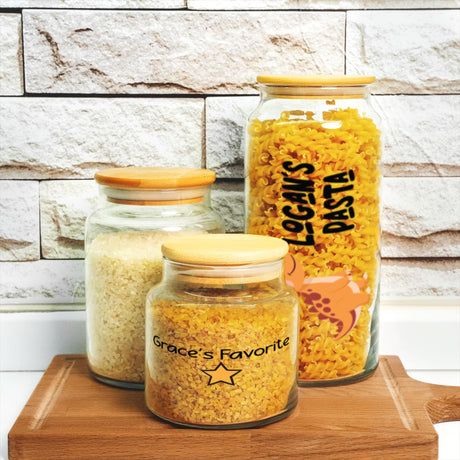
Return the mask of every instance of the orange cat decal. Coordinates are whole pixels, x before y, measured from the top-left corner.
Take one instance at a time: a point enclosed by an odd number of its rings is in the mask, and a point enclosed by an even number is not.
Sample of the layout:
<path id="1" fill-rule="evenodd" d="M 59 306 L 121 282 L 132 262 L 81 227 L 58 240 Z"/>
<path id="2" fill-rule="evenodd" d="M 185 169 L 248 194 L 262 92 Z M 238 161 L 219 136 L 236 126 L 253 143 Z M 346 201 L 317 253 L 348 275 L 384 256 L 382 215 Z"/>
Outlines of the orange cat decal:
<path id="1" fill-rule="evenodd" d="M 358 281 L 354 280 L 345 270 L 328 277 L 310 278 L 304 278 L 304 273 L 301 265 L 291 254 L 287 254 L 285 261 L 285 276 L 287 284 L 293 286 L 308 307 L 308 312 L 318 312 L 320 319 L 328 319 L 332 322 L 337 324 L 339 329 L 335 338 L 339 339 L 347 335 L 355 325 L 359 317 L 361 310 L 361 306 L 365 305 L 370 299 L 370 289 L 366 288 L 367 284 L 367 275 L 364 275 L 363 279 Z"/>

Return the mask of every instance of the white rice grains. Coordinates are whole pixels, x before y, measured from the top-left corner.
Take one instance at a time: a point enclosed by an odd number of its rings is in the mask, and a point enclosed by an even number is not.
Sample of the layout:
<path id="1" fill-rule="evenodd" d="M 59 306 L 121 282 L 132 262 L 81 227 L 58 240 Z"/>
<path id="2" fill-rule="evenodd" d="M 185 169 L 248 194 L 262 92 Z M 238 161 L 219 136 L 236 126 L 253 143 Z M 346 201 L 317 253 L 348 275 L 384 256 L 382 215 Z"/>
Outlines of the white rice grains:
<path id="1" fill-rule="evenodd" d="M 169 232 L 127 231 L 126 232 L 99 234 L 87 248 L 86 259 L 86 275 L 87 327 L 88 344 L 87 350 L 90 369 L 97 376 L 116 381 L 142 384 L 144 380 L 145 354 L 145 302 L 146 296 L 151 287 L 162 279 L 162 262 L 161 245 L 165 239 L 178 234 Z"/>

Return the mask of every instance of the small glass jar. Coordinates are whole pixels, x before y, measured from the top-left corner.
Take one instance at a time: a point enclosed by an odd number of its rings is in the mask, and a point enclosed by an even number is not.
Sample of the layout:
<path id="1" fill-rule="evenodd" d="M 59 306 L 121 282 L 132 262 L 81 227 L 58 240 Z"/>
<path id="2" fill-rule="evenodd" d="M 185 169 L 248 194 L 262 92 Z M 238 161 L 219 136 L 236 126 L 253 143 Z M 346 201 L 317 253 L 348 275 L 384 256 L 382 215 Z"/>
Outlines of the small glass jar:
<path id="1" fill-rule="evenodd" d="M 330 76 L 258 76 L 261 95 L 260 104 L 250 116 L 246 142 L 245 174 L 246 184 L 246 232 L 281 238 L 289 243 L 290 253 L 286 261 L 286 279 L 299 293 L 301 309 L 299 352 L 299 385 L 331 385 L 359 380 L 371 374 L 378 366 L 378 317 L 380 258 L 379 188 L 380 182 L 379 162 L 381 153 L 377 116 L 370 104 L 367 84 L 374 82 L 374 77 Z"/>
<path id="2" fill-rule="evenodd" d="M 121 387 L 142 389 L 144 385 L 145 345 L 145 298 L 150 288 L 161 279 L 162 273 L 161 245 L 164 240 L 177 235 L 223 231 L 222 219 L 210 208 L 210 188 L 215 179 L 215 173 L 209 170 L 181 168 L 117 168 L 100 171 L 95 175 L 103 200 L 103 204 L 88 217 L 86 227 L 86 297 L 87 319 L 87 351 L 89 367 L 94 377 L 106 383 Z"/>
<path id="3" fill-rule="evenodd" d="M 184 426 L 206 428 L 240 428 L 263 425 L 286 417 L 297 403 L 297 381 L 298 298 L 294 290 L 284 283 L 283 259 L 289 246 L 279 239 L 253 235 L 227 234 L 177 238 L 163 243 L 164 273 L 162 282 L 153 288 L 147 296 L 146 331 L 146 402 L 149 409 L 162 419 Z"/>

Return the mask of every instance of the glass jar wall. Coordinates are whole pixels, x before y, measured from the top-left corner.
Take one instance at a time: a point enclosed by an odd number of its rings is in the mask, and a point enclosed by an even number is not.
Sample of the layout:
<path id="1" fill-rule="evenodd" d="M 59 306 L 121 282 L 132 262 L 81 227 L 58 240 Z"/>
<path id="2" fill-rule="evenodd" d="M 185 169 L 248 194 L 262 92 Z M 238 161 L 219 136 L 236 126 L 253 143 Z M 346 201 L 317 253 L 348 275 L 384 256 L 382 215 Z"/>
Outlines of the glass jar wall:
<path id="1" fill-rule="evenodd" d="M 180 168 L 117 168 L 98 172 L 95 177 L 99 185 L 103 203 L 87 219 L 85 247 L 86 254 L 87 355 L 90 370 L 97 379 L 116 386 L 131 388 L 144 388 L 145 349 L 145 298 L 150 288 L 162 278 L 161 244 L 165 239 L 180 235 L 223 231 L 222 219 L 210 208 L 210 188 L 215 179 L 215 174 L 208 170 Z"/>
<path id="2" fill-rule="evenodd" d="M 232 234 L 185 237 L 167 241 L 163 246 L 165 265 L 163 281 L 151 290 L 147 299 L 146 326 L 146 404 L 152 412 L 163 419 L 180 425 L 207 428 L 237 428 L 263 425 L 287 416 L 297 403 L 297 381 L 298 300 L 296 292 L 284 282 L 283 258 L 289 246 L 278 239 L 253 235 Z"/>
<path id="3" fill-rule="evenodd" d="M 259 76 L 261 97 L 259 105 L 250 117 L 247 132 L 245 167 L 246 188 L 246 232 L 274 236 L 286 241 L 290 248 L 286 263 L 286 279 L 299 293 L 301 308 L 299 358 L 299 384 L 304 385 L 329 385 L 359 380 L 371 374 L 379 364 L 377 348 L 380 258 L 379 190 L 380 178 L 379 162 L 381 153 L 378 118 L 370 106 L 367 85 L 374 81 L 374 77 L 329 76 L 323 77 L 301 76 Z"/>

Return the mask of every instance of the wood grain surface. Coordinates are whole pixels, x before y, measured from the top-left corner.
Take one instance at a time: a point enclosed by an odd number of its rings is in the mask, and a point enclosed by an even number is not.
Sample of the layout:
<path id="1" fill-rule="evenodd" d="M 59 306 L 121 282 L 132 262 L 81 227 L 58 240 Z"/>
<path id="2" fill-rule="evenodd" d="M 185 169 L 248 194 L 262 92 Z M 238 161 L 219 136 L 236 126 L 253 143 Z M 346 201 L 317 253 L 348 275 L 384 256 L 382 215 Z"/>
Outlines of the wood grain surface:
<path id="1" fill-rule="evenodd" d="M 22 459 L 66 460 L 107 459 L 215 460 L 219 459 L 294 459 L 349 460 L 436 459 L 438 442 L 433 423 L 460 419 L 460 388 L 422 383 L 408 377 L 398 357 L 382 356 L 376 373 L 366 380 L 354 384 L 331 387 L 299 388 L 299 404 L 287 419 L 259 428 L 232 430 L 207 430 L 179 428 L 157 419 L 145 408 L 143 391 L 117 389 L 97 382 L 88 374 L 85 355 L 59 355 L 54 358 L 9 434 L 9 460 Z"/>

